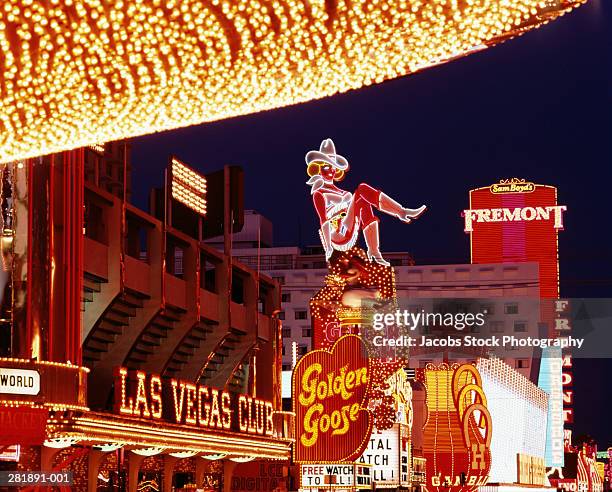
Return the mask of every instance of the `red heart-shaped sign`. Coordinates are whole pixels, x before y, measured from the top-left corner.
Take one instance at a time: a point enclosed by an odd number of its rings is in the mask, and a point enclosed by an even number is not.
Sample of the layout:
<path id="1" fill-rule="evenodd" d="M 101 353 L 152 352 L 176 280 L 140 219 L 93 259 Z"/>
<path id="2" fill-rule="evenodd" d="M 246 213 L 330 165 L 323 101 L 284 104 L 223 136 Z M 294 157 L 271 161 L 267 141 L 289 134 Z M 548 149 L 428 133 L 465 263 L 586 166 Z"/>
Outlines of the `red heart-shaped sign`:
<path id="1" fill-rule="evenodd" d="M 337 340 L 331 350 L 315 350 L 305 355 L 297 364 L 293 373 L 293 405 L 296 416 L 296 440 L 294 460 L 301 463 L 343 462 L 357 459 L 368 445 L 372 430 L 372 419 L 368 410 L 366 399 L 371 379 L 371 366 L 365 345 L 357 335 L 346 335 Z"/>

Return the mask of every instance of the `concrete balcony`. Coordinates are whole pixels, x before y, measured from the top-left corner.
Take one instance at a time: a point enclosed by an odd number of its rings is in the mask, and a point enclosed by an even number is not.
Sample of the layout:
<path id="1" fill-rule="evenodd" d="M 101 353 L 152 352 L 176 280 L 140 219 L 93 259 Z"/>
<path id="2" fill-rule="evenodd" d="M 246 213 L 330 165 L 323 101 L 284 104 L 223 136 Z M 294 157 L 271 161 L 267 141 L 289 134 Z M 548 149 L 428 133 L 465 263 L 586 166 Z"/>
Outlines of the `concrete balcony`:
<path id="1" fill-rule="evenodd" d="M 232 382 L 244 388 L 249 375 L 242 366 L 249 361 L 255 345 L 275 342 L 276 323 L 269 315 L 278 308 L 278 285 L 270 279 L 253 271 L 179 231 L 165 228 L 161 222 L 130 205 L 124 207 L 118 198 L 87 184 L 86 203 L 96 218 L 86 230 L 84 268 L 83 357 L 85 365 L 90 368 L 90 402 L 93 408 L 103 409 L 109 400 L 113 369 L 120 366 L 196 381 L 202 378 L 219 387 L 229 387 Z M 272 379 L 274 360 L 267 355 L 257 358 L 260 377 Z"/>

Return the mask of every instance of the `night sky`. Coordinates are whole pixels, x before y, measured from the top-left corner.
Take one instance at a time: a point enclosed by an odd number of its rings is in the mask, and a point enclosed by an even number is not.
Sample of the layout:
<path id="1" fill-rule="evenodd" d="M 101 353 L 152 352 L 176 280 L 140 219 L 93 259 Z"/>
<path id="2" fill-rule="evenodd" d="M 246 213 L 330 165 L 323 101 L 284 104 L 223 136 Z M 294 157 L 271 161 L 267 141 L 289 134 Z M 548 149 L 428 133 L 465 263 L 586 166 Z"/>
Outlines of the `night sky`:
<path id="1" fill-rule="evenodd" d="M 318 244 L 318 224 L 306 183 L 304 153 L 318 148 L 321 140 L 331 136 L 339 152 L 350 160 L 351 170 L 340 186 L 350 191 L 363 181 L 380 188 L 406 206 L 428 205 L 429 211 L 415 223 L 408 226 L 387 216 L 381 218 L 382 250 L 410 251 L 418 264 L 469 262 L 469 238 L 464 233 L 460 212 L 468 206 L 468 190 L 506 178 L 517 177 L 559 187 L 559 203 L 568 206 L 564 231 L 560 233 L 561 294 L 566 297 L 612 297 L 612 6 L 607 0 L 590 0 L 588 4 L 540 29 L 480 53 L 397 80 L 310 103 L 150 136 L 133 140 L 134 202 L 144 209 L 149 188 L 160 185 L 170 152 L 205 173 L 229 164 L 241 165 L 245 171 L 245 206 L 266 215 L 275 224 L 275 245 Z M 612 419 L 608 418 L 612 397 L 612 359 L 600 360 L 574 360 L 576 435 L 587 432 L 598 440 L 600 447 L 612 445 Z"/>

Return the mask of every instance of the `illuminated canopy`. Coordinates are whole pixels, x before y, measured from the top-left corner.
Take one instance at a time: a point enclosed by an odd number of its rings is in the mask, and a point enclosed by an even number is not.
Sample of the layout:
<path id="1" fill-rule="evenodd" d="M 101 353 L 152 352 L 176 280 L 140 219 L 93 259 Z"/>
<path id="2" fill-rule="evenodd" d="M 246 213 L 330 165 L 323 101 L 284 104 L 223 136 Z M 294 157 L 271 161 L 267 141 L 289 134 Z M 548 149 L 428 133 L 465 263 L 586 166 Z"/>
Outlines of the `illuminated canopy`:
<path id="1" fill-rule="evenodd" d="M 0 13 L 0 162 L 18 159 L 250 113 L 311 100 L 401 76 L 486 47 L 540 25 L 568 11 L 585 0 L 217 0 L 3 0 Z"/>

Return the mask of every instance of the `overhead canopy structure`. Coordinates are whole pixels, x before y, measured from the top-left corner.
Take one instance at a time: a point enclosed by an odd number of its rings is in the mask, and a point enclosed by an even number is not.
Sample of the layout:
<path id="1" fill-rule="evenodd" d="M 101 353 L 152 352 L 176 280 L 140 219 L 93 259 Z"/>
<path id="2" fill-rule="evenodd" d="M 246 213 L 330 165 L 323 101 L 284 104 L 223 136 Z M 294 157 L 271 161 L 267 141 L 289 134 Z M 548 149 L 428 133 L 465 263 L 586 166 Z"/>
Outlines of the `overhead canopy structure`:
<path id="1" fill-rule="evenodd" d="M 482 49 L 539 26 L 563 14 L 587 0 L 169 0 L 4 0 L 0 9 L 0 162 L 8 161 L 261 111 L 316 99 L 398 77 Z"/>

